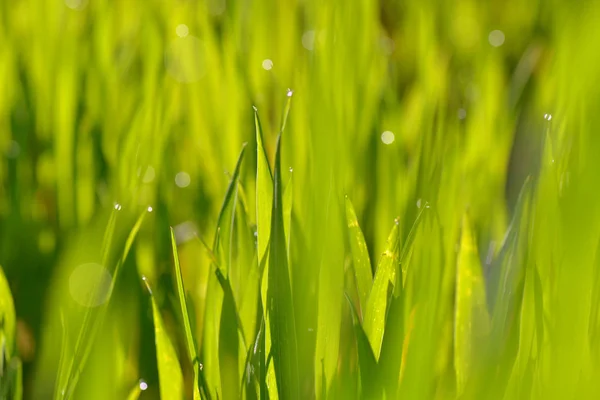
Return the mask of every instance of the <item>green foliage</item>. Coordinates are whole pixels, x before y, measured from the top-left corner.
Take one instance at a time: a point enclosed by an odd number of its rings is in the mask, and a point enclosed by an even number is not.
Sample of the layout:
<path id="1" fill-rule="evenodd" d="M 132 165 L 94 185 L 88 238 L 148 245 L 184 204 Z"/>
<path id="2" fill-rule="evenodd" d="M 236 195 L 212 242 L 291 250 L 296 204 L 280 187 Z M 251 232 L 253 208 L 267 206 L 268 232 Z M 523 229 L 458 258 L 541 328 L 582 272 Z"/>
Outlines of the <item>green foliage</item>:
<path id="1" fill-rule="evenodd" d="M 592 2 L 455 2 L 393 0 L 273 2 L 120 0 L 20 0 L 0 5 L 0 399 L 184 399 L 359 399 L 599 398 L 600 367 L 600 157 L 599 6 Z M 150 297 L 140 281 L 153 282 Z"/>

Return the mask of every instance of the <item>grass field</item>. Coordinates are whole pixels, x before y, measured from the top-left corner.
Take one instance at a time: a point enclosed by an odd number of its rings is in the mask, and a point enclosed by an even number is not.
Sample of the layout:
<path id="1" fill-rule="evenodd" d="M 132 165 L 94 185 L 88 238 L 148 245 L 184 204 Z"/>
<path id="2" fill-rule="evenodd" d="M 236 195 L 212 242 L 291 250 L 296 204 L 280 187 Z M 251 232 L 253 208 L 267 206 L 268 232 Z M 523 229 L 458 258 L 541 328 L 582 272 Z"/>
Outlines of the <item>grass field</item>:
<path id="1" fill-rule="evenodd" d="M 13 0 L 0 3 L 0 399 L 385 399 L 591 399 L 600 397 L 600 74 L 600 3 L 592 1 L 274 0 Z"/>

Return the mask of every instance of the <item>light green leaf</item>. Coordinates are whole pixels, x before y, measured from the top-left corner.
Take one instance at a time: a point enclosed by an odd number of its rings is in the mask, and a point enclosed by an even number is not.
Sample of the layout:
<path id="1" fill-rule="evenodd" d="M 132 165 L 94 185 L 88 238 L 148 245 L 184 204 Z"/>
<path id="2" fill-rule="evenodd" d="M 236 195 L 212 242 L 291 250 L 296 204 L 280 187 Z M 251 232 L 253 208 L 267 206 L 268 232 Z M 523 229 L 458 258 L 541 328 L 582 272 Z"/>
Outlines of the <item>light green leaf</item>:
<path id="1" fill-rule="evenodd" d="M 194 400 L 200 399 L 198 384 L 198 369 L 197 367 L 198 357 L 195 340 L 192 333 L 190 317 L 188 311 L 187 303 L 183 280 L 176 243 L 175 234 L 172 226 L 170 229 L 171 243 L 174 261 L 178 298 L 181 310 L 184 327 L 189 358 L 193 365 L 195 374 L 194 378 L 193 391 Z"/>
<path id="2" fill-rule="evenodd" d="M 296 337 L 295 318 L 287 256 L 283 217 L 283 212 L 280 159 L 281 134 L 277 142 L 277 146 L 275 166 L 273 203 L 268 276 L 268 309 L 270 313 L 271 340 L 271 347 L 280 397 L 286 399 L 294 399 L 299 397 L 298 353 Z"/>
<path id="3" fill-rule="evenodd" d="M 346 195 L 346 218 L 349 234 L 350 243 L 353 261 L 353 267 L 359 299 L 361 315 L 366 311 L 367 303 L 373 280 L 371 265 L 368 251 L 363 234 L 358 223 L 355 211 L 350 199 Z"/>
<path id="4" fill-rule="evenodd" d="M 370 342 L 377 361 L 380 356 L 382 342 L 384 334 L 386 317 L 390 298 L 388 288 L 395 286 L 395 280 L 399 258 L 399 229 L 397 221 L 393 227 L 387 241 L 386 248 L 381 257 L 376 271 L 374 280 L 371 291 L 369 295 L 363 322 L 364 329 Z"/>
<path id="5" fill-rule="evenodd" d="M 466 214 L 463 219 L 460 249 L 458 257 L 456 287 L 454 334 L 454 365 L 456 373 L 457 393 L 463 393 L 469 378 L 474 370 L 474 360 L 482 340 L 489 334 L 490 324 L 487 308 L 484 284 L 476 243 L 470 227 L 470 222 Z"/>
<path id="6" fill-rule="evenodd" d="M 183 399 L 184 393 L 184 384 L 183 377 L 176 351 L 165 329 L 159 309 L 154 297 L 151 292 L 151 300 L 153 313 L 155 341 L 161 400 L 170 399 L 176 400 Z"/>
<path id="7" fill-rule="evenodd" d="M 273 196 L 273 180 L 271 171 L 263 141 L 263 136 L 262 129 L 258 115 L 258 111 L 255 109 L 254 117 L 256 134 L 257 150 L 257 166 L 256 189 L 257 236 L 258 258 L 260 264 L 266 252 L 269 241 L 271 226 L 271 204 Z"/>

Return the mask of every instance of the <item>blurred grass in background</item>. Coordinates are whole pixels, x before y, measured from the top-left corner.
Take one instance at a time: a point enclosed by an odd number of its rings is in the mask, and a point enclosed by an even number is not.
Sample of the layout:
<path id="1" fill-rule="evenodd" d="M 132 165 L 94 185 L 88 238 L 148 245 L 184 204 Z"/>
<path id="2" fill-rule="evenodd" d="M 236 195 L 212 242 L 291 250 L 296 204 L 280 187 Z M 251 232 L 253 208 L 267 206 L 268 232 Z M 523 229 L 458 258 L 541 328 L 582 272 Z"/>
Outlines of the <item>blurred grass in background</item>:
<path id="1" fill-rule="evenodd" d="M 213 398 L 276 398 L 597 398 L 600 361 L 600 286 L 597 253 L 600 237 L 598 173 L 600 166 L 598 52 L 600 3 L 556 1 L 295 1 L 19 0 L 0 3 L 0 263 L 7 283 L 0 276 L 0 397 L 20 398 L 21 362 L 24 398 L 179 398 L 176 393 Z M 276 137 L 285 123 L 279 165 L 275 163 Z M 183 288 L 176 278 L 174 255 L 180 260 Z M 244 142 L 248 142 L 238 170 L 234 169 Z"/>

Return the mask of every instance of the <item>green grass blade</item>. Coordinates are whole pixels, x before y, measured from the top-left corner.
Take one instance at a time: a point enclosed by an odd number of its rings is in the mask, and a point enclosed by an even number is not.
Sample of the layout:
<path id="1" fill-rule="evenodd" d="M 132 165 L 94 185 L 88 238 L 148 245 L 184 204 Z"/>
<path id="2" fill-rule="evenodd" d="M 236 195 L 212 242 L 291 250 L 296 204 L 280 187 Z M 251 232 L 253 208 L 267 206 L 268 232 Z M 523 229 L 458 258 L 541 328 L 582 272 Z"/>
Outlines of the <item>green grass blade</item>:
<path id="1" fill-rule="evenodd" d="M 475 369 L 475 357 L 481 349 L 481 343 L 486 337 L 489 332 L 490 323 L 487 309 L 484 285 L 479 257 L 474 236 L 471 230 L 469 218 L 465 216 L 463 221 L 457 269 L 454 332 L 454 365 L 456 373 L 456 382 L 458 395 L 462 394 L 472 373 Z"/>
<path id="2" fill-rule="evenodd" d="M 271 351 L 273 355 L 277 384 L 281 399 L 294 399 L 299 397 L 298 353 L 296 337 L 295 318 L 287 256 L 283 217 L 280 157 L 281 135 L 278 136 L 275 166 L 273 203 L 268 276 L 269 283 L 267 300 L 270 314 L 271 340 Z"/>
<path id="3" fill-rule="evenodd" d="M 186 339 L 186 342 L 189 358 L 192 363 L 197 359 L 197 353 L 195 341 L 193 337 L 188 310 L 182 274 L 179 259 L 174 231 L 171 226 L 170 231 L 171 243 L 173 255 L 177 285 L 177 293 L 183 321 Z"/>
<path id="4" fill-rule="evenodd" d="M 62 335 L 61 350 L 59 361 L 55 386 L 54 398 L 55 400 L 59 399 L 62 395 L 60 390 L 66 386 L 66 371 L 64 368 L 64 363 L 65 363 L 68 351 L 67 347 L 69 343 L 68 338 L 68 331 L 64 314 L 61 308 L 60 314 L 62 331 Z"/>
<path id="5" fill-rule="evenodd" d="M 198 355 L 196 345 L 191 326 L 191 322 L 187 304 L 187 298 L 184 287 L 182 274 L 179 259 L 177 248 L 177 245 L 173 228 L 170 228 L 171 241 L 176 277 L 178 298 L 181 310 L 184 327 L 189 358 L 193 365 L 194 374 L 193 393 L 193 400 L 200 400 L 199 383 L 199 376 Z"/>
<path id="6" fill-rule="evenodd" d="M 156 352 L 161 399 L 183 399 L 184 393 L 184 384 L 183 377 L 176 351 L 165 329 L 161 314 L 155 299 L 149 286 L 148 287 L 152 305 L 155 339 Z M 143 278 L 145 283 L 148 285 L 147 279 Z"/>
<path id="7" fill-rule="evenodd" d="M 15 310 L 10 288 L 3 271 L 2 267 L 0 265 L 0 339 L 4 348 L 4 352 L 0 352 L 0 378 L 3 371 L 2 369 L 3 357 L 4 355 L 8 361 L 13 357 L 15 349 L 15 341 L 16 319 Z"/>
<path id="8" fill-rule="evenodd" d="M 254 117 L 256 134 L 257 152 L 256 200 L 257 242 L 259 263 L 261 262 L 266 252 L 269 241 L 271 226 L 271 201 L 273 197 L 273 179 L 266 151 L 264 145 L 262 127 L 259 119 L 258 112 L 255 107 L 254 112 Z"/>
<path id="9" fill-rule="evenodd" d="M 364 329 L 373 349 L 376 359 L 379 359 L 385 328 L 385 322 L 389 304 L 389 287 L 395 285 L 395 279 L 399 257 L 399 230 L 398 223 L 395 223 L 388 238 L 386 248 L 381 257 L 376 271 L 371 291 L 369 296 L 363 321 Z"/>
<path id="10" fill-rule="evenodd" d="M 359 365 L 361 388 L 360 398 L 380 398 L 380 392 L 377 361 L 366 334 L 360 322 L 359 316 L 350 297 L 346 294 L 345 295 L 351 311 L 354 329 L 357 345 Z"/>
<path id="11" fill-rule="evenodd" d="M 79 336 L 74 351 L 68 371 L 66 385 L 64 392 L 65 398 L 69 399 L 73 394 L 82 371 L 92 350 L 93 345 L 97 332 L 103 323 L 117 281 L 119 277 L 122 265 L 124 264 L 133 243 L 147 214 L 152 209 L 146 209 L 140 214 L 126 239 L 123 253 L 118 261 L 112 276 L 108 300 L 96 312 L 94 318 L 90 319 L 92 316 L 91 308 L 87 309 Z M 110 246 L 106 247 L 103 246 L 106 252 L 102 259 L 107 259 Z M 113 233 L 110 233 L 107 240 L 112 241 L 112 237 Z M 112 229 L 114 230 L 114 220 L 113 225 Z"/>
<path id="12" fill-rule="evenodd" d="M 353 267 L 357 288 L 359 299 L 361 317 L 366 310 L 367 303 L 373 280 L 371 264 L 368 251 L 363 234 L 358 222 L 354 208 L 349 198 L 346 195 L 346 220 L 348 228 L 353 263 Z"/>
<path id="13" fill-rule="evenodd" d="M 283 198 L 283 207 L 284 229 L 286 240 L 286 248 L 289 255 L 290 252 L 291 230 L 292 211 L 293 205 L 293 172 L 290 168 L 290 176 L 284 191 Z"/>
<path id="14" fill-rule="evenodd" d="M 213 252 L 219 253 L 217 244 L 219 243 L 218 236 L 220 235 L 222 239 L 220 242 L 224 247 L 224 256 L 226 262 L 219 265 L 223 269 L 223 273 L 227 278 L 229 265 L 231 261 L 231 251 L 232 253 L 231 243 L 233 232 L 233 226 L 235 215 L 235 210 L 239 175 L 244 157 L 246 147 L 246 143 L 244 143 L 238 157 L 234 171 L 229 185 L 218 217 L 217 230 L 220 234 L 215 234 L 215 238 L 213 242 Z"/>

